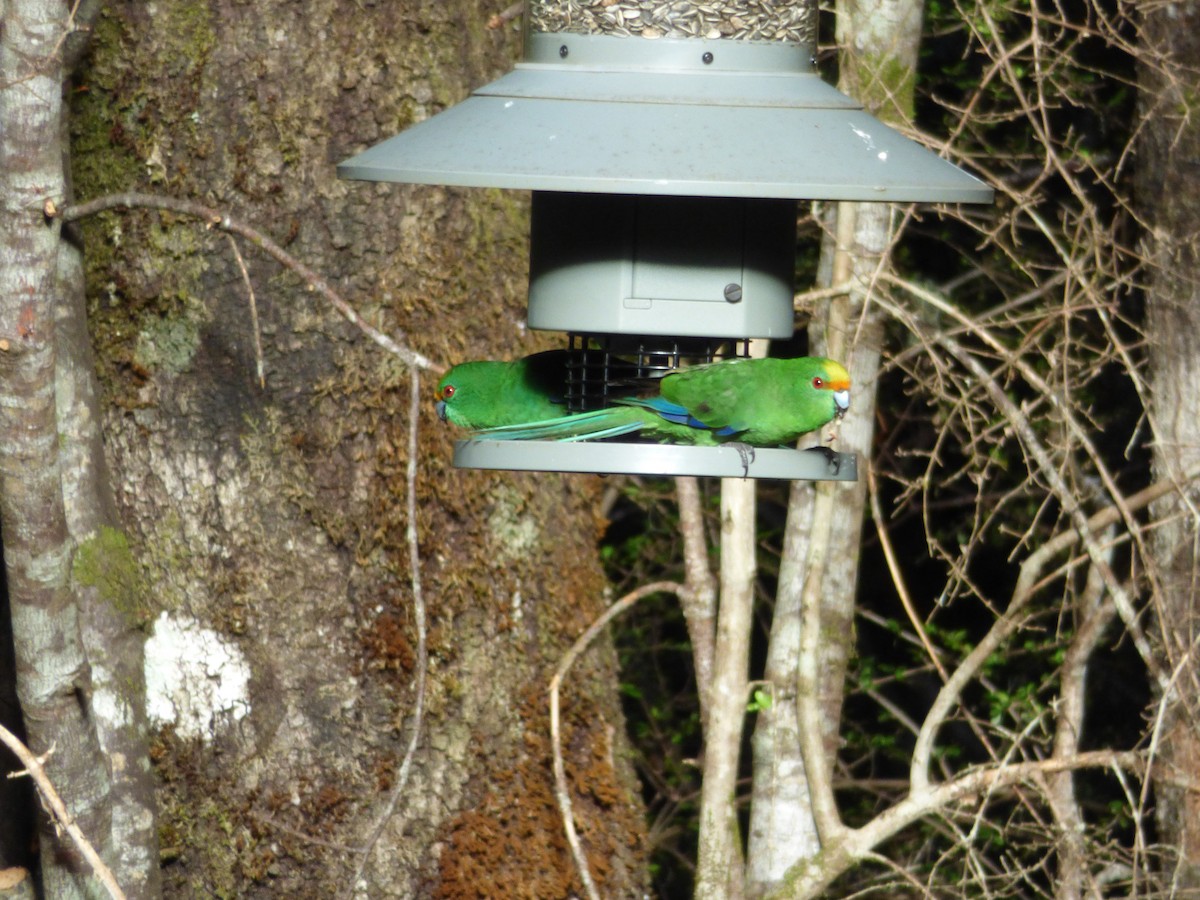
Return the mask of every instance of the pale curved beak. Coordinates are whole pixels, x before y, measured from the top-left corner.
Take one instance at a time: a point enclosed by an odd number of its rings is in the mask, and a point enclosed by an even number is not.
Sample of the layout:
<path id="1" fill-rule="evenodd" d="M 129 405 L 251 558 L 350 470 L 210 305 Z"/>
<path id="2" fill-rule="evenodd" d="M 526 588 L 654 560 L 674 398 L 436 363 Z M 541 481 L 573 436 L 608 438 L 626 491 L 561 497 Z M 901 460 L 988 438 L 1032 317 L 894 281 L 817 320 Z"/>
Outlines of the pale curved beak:
<path id="1" fill-rule="evenodd" d="M 840 390 L 834 392 L 833 396 L 838 410 L 837 414 L 840 418 L 848 410 L 850 403 L 850 390 Z"/>
<path id="2" fill-rule="evenodd" d="M 436 413 L 441 421 L 447 421 L 446 405 L 444 401 L 439 400 L 435 405 Z"/>

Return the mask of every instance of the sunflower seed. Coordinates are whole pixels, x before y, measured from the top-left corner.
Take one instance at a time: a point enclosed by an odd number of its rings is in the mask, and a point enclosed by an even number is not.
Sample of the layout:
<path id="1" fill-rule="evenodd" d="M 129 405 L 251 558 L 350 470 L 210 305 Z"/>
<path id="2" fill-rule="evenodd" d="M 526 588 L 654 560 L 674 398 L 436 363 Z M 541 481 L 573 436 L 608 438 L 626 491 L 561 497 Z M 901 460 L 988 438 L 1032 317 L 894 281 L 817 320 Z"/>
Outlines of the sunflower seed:
<path id="1" fill-rule="evenodd" d="M 780 3 L 775 0 L 605 0 L 529 0 L 531 26 L 536 32 L 564 32 L 626 35 L 632 33 L 651 39 L 669 35 L 675 37 L 702 36 L 711 39 L 791 41 L 812 46 L 815 41 L 816 16 L 815 3 L 798 0 L 792 3 Z"/>

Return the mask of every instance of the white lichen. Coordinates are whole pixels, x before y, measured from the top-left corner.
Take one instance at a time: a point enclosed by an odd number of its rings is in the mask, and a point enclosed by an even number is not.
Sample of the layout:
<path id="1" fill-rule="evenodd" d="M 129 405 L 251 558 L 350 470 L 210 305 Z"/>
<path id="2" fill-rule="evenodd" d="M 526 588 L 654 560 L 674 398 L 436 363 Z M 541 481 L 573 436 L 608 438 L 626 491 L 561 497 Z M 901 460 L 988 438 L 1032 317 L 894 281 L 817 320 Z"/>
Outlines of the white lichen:
<path id="1" fill-rule="evenodd" d="M 250 668 L 241 650 L 232 642 L 187 615 L 162 612 L 155 623 L 152 634 L 145 645 L 145 674 L 147 694 L 147 711 L 152 724 L 158 726 L 172 724 L 180 737 L 197 737 L 208 741 L 221 729 L 243 718 L 250 712 L 249 691 Z"/>

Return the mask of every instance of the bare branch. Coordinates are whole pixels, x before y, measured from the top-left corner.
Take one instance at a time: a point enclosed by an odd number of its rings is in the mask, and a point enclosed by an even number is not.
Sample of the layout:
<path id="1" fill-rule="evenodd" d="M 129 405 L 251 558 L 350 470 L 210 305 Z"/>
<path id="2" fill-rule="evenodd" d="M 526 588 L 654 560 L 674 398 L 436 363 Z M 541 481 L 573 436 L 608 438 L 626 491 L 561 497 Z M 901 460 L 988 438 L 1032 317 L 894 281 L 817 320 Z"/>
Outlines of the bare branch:
<path id="1" fill-rule="evenodd" d="M 1006 611 L 992 626 L 987 634 L 963 660 L 942 688 L 926 716 L 912 758 L 910 777 L 914 790 L 924 789 L 928 784 L 929 770 L 933 755 L 933 742 L 939 729 L 969 683 L 989 656 L 998 649 L 1019 625 L 1025 609 L 1034 597 L 1042 574 L 1051 560 L 1081 539 L 1081 531 L 1069 531 L 1060 534 L 1045 543 L 1022 563 L 1014 591 Z M 1127 498 L 1123 509 L 1109 507 L 1093 515 L 1087 523 L 1092 532 L 1110 527 L 1122 518 L 1127 511 L 1137 511 L 1176 487 L 1173 483 L 1159 483 Z M 1190 473 L 1191 478 L 1200 478 L 1200 468 Z"/>
<path id="2" fill-rule="evenodd" d="M 708 560 L 708 546 L 705 537 L 703 510 L 698 479 L 692 476 L 682 476 L 675 479 L 684 559 L 685 581 L 679 596 L 692 648 L 698 695 L 700 703 L 702 728 L 707 726 L 713 675 L 716 610 L 717 606 L 717 585 Z"/>
<path id="3" fill-rule="evenodd" d="M 1025 416 L 977 360 L 950 339 L 943 342 L 981 381 L 990 397 L 1021 436 L 1028 452 L 1032 455 L 1042 475 L 1050 484 L 1056 496 L 1070 517 L 1093 564 L 1105 580 L 1121 617 L 1146 665 L 1161 688 L 1166 690 L 1169 681 L 1138 622 L 1138 614 L 1128 593 L 1115 577 L 1104 558 L 1104 552 L 1075 495 L 1065 483 Z M 1125 513 L 1122 494 L 1114 488 L 1112 494 L 1117 505 Z M 1126 515 L 1127 520 L 1132 522 L 1132 515 Z"/>
<path id="4" fill-rule="evenodd" d="M 932 663 L 944 683 L 949 677 L 939 654 L 933 646 L 926 632 L 926 628 L 917 615 L 910 595 L 906 585 L 890 538 L 887 524 L 879 499 L 877 481 L 873 466 L 867 461 L 868 494 L 872 516 L 893 583 L 909 621 Z"/>
<path id="5" fill-rule="evenodd" d="M 930 789 L 912 792 L 907 798 L 881 813 L 861 828 L 843 830 L 836 840 L 824 846 L 820 855 L 814 859 L 797 864 L 789 873 L 789 880 L 782 889 L 769 895 L 770 900 L 814 897 L 854 864 L 871 856 L 877 846 L 913 823 L 927 816 L 948 810 L 954 805 L 987 792 L 1009 787 L 1030 779 L 1057 773 L 1090 768 L 1111 768 L 1142 772 L 1145 768 L 1145 755 L 1131 751 L 1099 750 L 1079 754 L 1068 760 L 1051 759 L 986 767 L 968 772 Z"/>
<path id="6" fill-rule="evenodd" d="M 0 739 L 19 760 L 34 782 L 57 826 L 66 831 L 72 841 L 91 867 L 94 874 L 104 886 L 112 900 L 124 900 L 125 894 L 117 883 L 111 871 L 75 822 L 45 771 L 41 761 L 14 735 L 0 724 Z"/>
<path id="7" fill-rule="evenodd" d="M 241 253 L 232 235 L 226 234 L 231 248 L 246 286 L 251 317 L 251 326 L 255 350 L 256 368 L 257 377 L 261 388 L 265 388 L 265 375 L 261 336 L 256 299 L 249 273 Z"/>
<path id="8" fill-rule="evenodd" d="M 745 719 L 756 559 L 755 526 L 755 483 L 751 480 L 723 479 L 721 485 L 721 551 L 720 594 L 708 725 L 705 742 L 695 896 L 701 900 L 740 900 L 744 890 L 744 862 L 735 807 L 741 739 Z"/>
<path id="9" fill-rule="evenodd" d="M 347 320 L 380 346 L 397 356 L 407 365 L 439 374 L 445 370 L 444 366 L 400 344 L 365 321 L 324 278 L 285 250 L 263 232 L 213 208 L 189 200 L 139 193 L 124 193 L 106 196 L 55 210 L 53 202 L 47 200 L 47 208 L 64 222 L 71 222 L 105 211 L 126 209 L 153 209 L 175 213 L 204 221 L 207 227 L 238 235 L 261 249 L 285 267 L 297 273 L 305 282 L 309 290 L 319 293 Z"/>

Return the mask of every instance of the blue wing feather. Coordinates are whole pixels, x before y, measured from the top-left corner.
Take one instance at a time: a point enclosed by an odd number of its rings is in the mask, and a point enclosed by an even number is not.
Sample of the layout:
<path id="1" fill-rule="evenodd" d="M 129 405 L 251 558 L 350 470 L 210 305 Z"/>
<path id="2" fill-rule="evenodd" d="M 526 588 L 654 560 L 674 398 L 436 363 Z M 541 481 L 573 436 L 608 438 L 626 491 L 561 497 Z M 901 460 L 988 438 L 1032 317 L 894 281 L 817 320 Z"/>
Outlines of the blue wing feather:
<path id="1" fill-rule="evenodd" d="M 733 435 L 742 429 L 726 426 L 715 430 L 692 415 L 687 408 L 660 396 L 647 398 L 624 398 L 613 401 L 619 404 L 645 408 L 654 412 L 667 421 L 693 428 L 712 431 L 715 436 L 725 437 Z"/>

